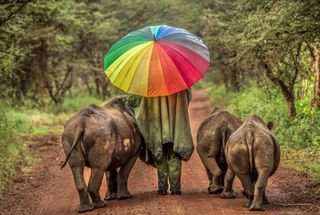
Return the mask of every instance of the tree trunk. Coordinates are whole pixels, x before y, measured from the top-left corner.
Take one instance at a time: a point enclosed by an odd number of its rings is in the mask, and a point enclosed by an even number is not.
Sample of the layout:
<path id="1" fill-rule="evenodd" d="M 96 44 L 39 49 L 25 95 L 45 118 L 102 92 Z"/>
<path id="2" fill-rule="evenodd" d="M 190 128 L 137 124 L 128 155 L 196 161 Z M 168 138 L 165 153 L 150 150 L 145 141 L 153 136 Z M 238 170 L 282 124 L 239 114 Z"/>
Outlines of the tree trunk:
<path id="1" fill-rule="evenodd" d="M 89 95 L 92 95 L 92 90 L 90 86 L 88 78 L 87 77 L 83 79 L 84 84 L 86 85 L 87 89 Z"/>
<path id="2" fill-rule="evenodd" d="M 239 71 L 237 67 L 237 64 L 236 63 L 232 63 L 234 64 L 232 65 L 230 70 L 231 72 L 231 90 L 235 92 L 239 92 L 240 90 L 239 75 Z"/>
<path id="3" fill-rule="evenodd" d="M 298 99 L 302 99 L 304 97 L 303 86 L 303 78 L 301 73 L 299 73 L 297 91 L 297 97 Z"/>
<path id="4" fill-rule="evenodd" d="M 45 106 L 44 99 L 45 94 L 46 78 L 47 78 L 46 76 L 48 68 L 48 64 L 47 45 L 43 38 L 41 41 L 40 45 L 37 49 L 37 56 L 38 60 L 37 65 L 37 70 L 38 77 L 37 77 L 40 82 L 39 84 L 40 102 L 40 106 L 43 108 Z"/>
<path id="5" fill-rule="evenodd" d="M 296 116 L 295 100 L 293 92 L 292 91 L 292 96 L 294 97 L 289 97 L 287 98 L 286 96 L 287 107 L 288 105 L 289 116 L 293 117 Z"/>
<path id="6" fill-rule="evenodd" d="M 48 82 L 46 83 L 46 87 L 52 100 L 53 100 L 56 105 L 59 104 L 63 104 L 65 95 L 66 92 L 72 87 L 73 83 L 73 69 L 72 67 L 68 67 L 67 71 L 66 71 L 64 79 L 62 83 L 60 84 L 58 81 L 56 84 L 56 91 L 54 94 L 52 83 Z"/>
<path id="7" fill-rule="evenodd" d="M 295 117 L 296 115 L 295 101 L 294 88 L 294 79 L 292 80 L 290 86 L 288 86 L 281 80 L 275 76 L 270 66 L 264 61 L 262 61 L 262 66 L 265 70 L 266 77 L 270 79 L 277 87 L 279 87 L 282 93 L 285 98 L 288 108 L 288 112 L 290 117 Z"/>
<path id="8" fill-rule="evenodd" d="M 99 73 L 96 71 L 94 71 L 94 79 L 96 90 L 96 95 L 100 97 L 100 82 Z"/>
<path id="9" fill-rule="evenodd" d="M 311 101 L 310 106 L 314 108 L 320 109 L 320 78 L 319 61 L 320 63 L 319 53 L 317 47 L 313 44 L 309 43 L 308 46 L 311 55 L 313 67 L 314 77 L 314 89 L 313 98 Z"/>

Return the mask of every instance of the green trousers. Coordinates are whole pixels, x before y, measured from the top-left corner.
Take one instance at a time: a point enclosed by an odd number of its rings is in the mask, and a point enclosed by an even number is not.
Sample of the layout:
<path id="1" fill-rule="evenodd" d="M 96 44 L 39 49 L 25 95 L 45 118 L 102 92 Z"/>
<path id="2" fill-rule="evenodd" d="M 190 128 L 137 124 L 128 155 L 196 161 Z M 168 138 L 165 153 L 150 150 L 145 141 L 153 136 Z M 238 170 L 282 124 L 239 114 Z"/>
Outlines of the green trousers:
<path id="1" fill-rule="evenodd" d="M 178 154 L 173 151 L 173 144 L 171 143 L 165 143 L 167 144 L 163 144 L 163 154 L 162 158 L 158 161 L 155 161 L 155 165 L 157 169 L 158 177 L 158 189 L 163 191 L 167 191 L 168 187 L 168 180 L 169 178 L 170 187 L 170 191 L 181 191 L 181 184 L 180 182 L 182 165 L 181 158 Z"/>

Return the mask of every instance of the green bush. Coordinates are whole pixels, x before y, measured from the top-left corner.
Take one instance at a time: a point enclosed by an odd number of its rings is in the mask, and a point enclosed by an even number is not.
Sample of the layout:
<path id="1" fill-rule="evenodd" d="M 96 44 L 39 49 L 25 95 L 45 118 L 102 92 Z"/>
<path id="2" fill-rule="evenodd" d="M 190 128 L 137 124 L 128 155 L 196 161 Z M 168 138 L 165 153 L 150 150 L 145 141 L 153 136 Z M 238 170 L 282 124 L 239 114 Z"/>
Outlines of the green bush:
<path id="1" fill-rule="evenodd" d="M 287 107 L 283 97 L 276 89 L 269 89 L 259 88 L 253 84 L 246 87 L 239 92 L 225 92 L 224 88 L 220 86 L 216 87 L 211 86 L 207 88 L 208 94 L 212 100 L 214 105 L 226 107 L 230 111 L 234 113 L 244 120 L 251 114 L 255 114 L 261 117 L 266 121 L 272 121 L 274 124 L 274 131 L 280 144 L 296 148 L 310 147 L 308 146 L 316 147 L 320 147 L 320 137 L 319 133 L 320 117 L 320 112 L 315 110 L 310 110 L 308 107 L 309 101 L 306 99 L 297 101 L 297 116 L 292 120 L 288 115 Z"/>
<path id="2" fill-rule="evenodd" d="M 50 113 L 56 114 L 65 113 L 74 113 L 91 104 L 95 104 L 100 105 L 104 102 L 102 100 L 92 96 L 89 96 L 85 94 L 77 94 L 72 96 L 70 95 L 66 97 L 64 103 L 61 105 L 59 105 L 51 104 L 48 108 L 47 112 Z"/>
<path id="3" fill-rule="evenodd" d="M 25 144 L 21 143 L 21 141 L 15 129 L 22 130 L 29 129 L 23 121 L 20 122 L 16 121 L 13 123 L 9 120 L 6 114 L 8 109 L 4 103 L 0 103 L 0 196 L 6 185 L 10 182 L 11 177 L 12 177 L 16 170 L 16 166 L 19 162 L 20 165 L 26 165 L 30 163 L 31 159 L 28 148 Z"/>

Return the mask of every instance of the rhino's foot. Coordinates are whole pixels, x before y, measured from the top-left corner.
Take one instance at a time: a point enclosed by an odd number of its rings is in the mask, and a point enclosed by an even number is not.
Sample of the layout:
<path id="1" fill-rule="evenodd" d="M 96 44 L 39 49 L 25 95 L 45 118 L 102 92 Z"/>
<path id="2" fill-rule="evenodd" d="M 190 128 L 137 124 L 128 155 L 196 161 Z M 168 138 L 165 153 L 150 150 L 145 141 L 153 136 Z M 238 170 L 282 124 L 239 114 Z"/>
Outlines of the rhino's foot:
<path id="1" fill-rule="evenodd" d="M 208 193 L 211 194 L 218 194 L 222 192 L 223 191 L 223 187 L 219 185 L 217 185 L 213 187 L 208 187 Z"/>
<path id="2" fill-rule="evenodd" d="M 234 198 L 236 197 L 234 192 L 222 192 L 220 195 L 221 198 L 229 199 Z"/>
<path id="3" fill-rule="evenodd" d="M 111 193 L 107 192 L 104 199 L 106 201 L 116 199 L 117 197 L 115 192 Z"/>
<path id="4" fill-rule="evenodd" d="M 131 193 L 127 191 L 128 192 L 121 192 L 117 194 L 117 198 L 118 200 L 122 200 L 132 198 L 132 197 Z"/>
<path id="5" fill-rule="evenodd" d="M 106 205 L 106 202 L 102 201 L 98 202 L 93 202 L 93 206 L 96 210 L 96 208 L 101 208 L 106 207 L 107 203 Z"/>
<path id="6" fill-rule="evenodd" d="M 264 211 L 265 209 L 263 206 L 257 205 L 258 206 L 254 205 L 250 205 L 252 206 L 248 209 L 251 211 Z"/>
<path id="7" fill-rule="evenodd" d="M 78 209 L 78 213 L 84 213 L 82 212 L 92 211 L 94 208 L 91 203 L 88 203 L 84 204 L 80 204 L 79 208 Z"/>
<path id="8" fill-rule="evenodd" d="M 250 211 L 264 211 L 265 209 L 263 203 L 263 199 L 262 199 L 259 201 L 258 202 L 255 198 L 252 202 L 251 206 L 249 208 Z"/>

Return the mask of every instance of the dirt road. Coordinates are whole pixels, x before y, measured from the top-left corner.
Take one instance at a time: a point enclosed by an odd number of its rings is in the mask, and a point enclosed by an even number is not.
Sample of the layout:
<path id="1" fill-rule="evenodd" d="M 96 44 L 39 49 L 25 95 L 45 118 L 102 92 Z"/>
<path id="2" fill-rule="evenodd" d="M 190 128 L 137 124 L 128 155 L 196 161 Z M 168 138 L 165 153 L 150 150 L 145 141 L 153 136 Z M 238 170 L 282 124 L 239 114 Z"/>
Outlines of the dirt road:
<path id="1" fill-rule="evenodd" d="M 242 188 L 237 180 L 235 184 L 237 199 L 227 200 L 221 199 L 216 195 L 209 195 L 206 190 L 208 185 L 206 173 L 200 159 L 195 151 L 189 161 L 183 163 L 182 178 L 182 196 L 160 196 L 156 194 L 157 186 L 157 177 L 155 169 L 147 166 L 138 160 L 134 167 L 129 179 L 129 189 L 133 195 L 133 199 L 117 201 L 117 200 L 109 201 L 107 207 L 86 213 L 91 215 L 102 214 L 213 214 L 224 214 L 228 215 L 237 214 L 320 214 L 320 194 L 315 193 L 315 187 L 310 181 L 308 176 L 283 167 L 279 168 L 278 172 L 270 179 L 266 193 L 273 204 L 266 206 L 266 212 L 250 212 L 243 207 L 245 199 L 241 194 Z M 60 170 L 59 166 L 65 157 L 61 149 L 59 136 L 42 136 L 30 138 L 30 148 L 34 153 L 42 158 L 42 162 L 34 167 L 32 173 L 16 176 L 14 183 L 3 196 L 0 200 L 0 214 L 28 214 L 36 215 L 41 214 L 52 215 L 77 214 L 78 197 L 69 167 Z M 194 90 L 193 99 L 190 105 L 190 116 L 193 138 L 196 145 L 195 139 L 197 130 L 202 121 L 207 117 L 212 109 L 211 105 L 203 90 Z M 105 179 L 100 192 L 103 197 L 106 190 Z M 304 206 L 293 206 L 294 203 L 304 203 Z M 90 170 L 86 169 L 85 173 L 88 180 Z M 287 206 L 280 206 L 279 203 Z"/>

